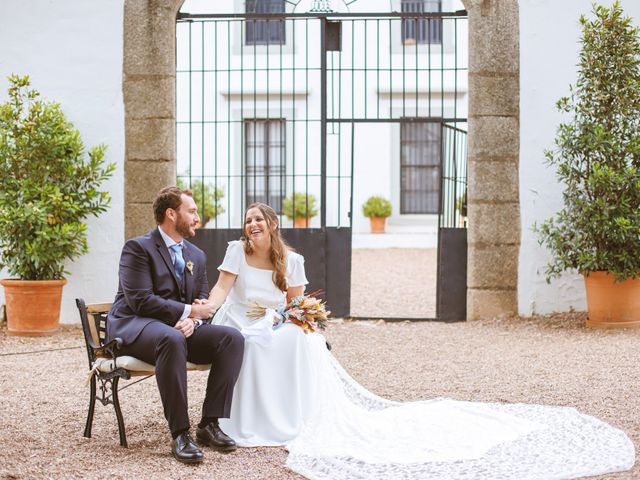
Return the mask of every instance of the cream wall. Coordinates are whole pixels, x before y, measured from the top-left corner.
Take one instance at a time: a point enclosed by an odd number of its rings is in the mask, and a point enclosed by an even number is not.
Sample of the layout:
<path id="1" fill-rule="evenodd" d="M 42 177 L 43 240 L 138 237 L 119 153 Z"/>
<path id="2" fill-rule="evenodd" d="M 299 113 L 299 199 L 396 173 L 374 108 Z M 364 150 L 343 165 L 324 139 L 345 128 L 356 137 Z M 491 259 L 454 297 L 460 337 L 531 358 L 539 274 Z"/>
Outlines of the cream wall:
<path id="1" fill-rule="evenodd" d="M 555 101 L 569 93 L 569 84 L 575 84 L 580 32 L 578 19 L 580 15 L 590 13 L 592 0 L 520 0 L 520 167 L 521 243 L 518 278 L 518 308 L 521 315 L 586 309 L 583 281 L 581 276 L 568 273 L 548 284 L 545 280 L 544 269 L 549 257 L 546 251 L 537 242 L 537 238 L 532 231 L 532 225 L 549 217 L 561 208 L 561 186 L 554 180 L 555 172 L 544 163 L 543 151 L 552 147 L 557 127 L 562 118 L 555 108 Z M 626 13 L 636 19 L 635 24 L 640 26 L 640 3 L 636 0 L 620 0 Z M 598 3 L 612 5 L 612 0 L 603 0 Z"/>
<path id="2" fill-rule="evenodd" d="M 98 218 L 91 217 L 87 220 L 88 230 L 89 254 L 66 264 L 68 285 L 64 289 L 61 319 L 63 323 L 77 323 L 79 319 L 74 302 L 75 297 L 83 297 L 89 302 L 112 301 L 117 287 L 117 266 L 124 235 L 123 161 L 124 157 L 124 115 L 122 89 L 123 21 L 123 0 L 1 0 L 0 5 L 0 102 L 6 101 L 7 74 L 29 74 L 34 87 L 47 99 L 59 102 L 67 116 L 79 130 L 87 148 L 102 142 L 108 145 L 106 160 L 117 163 L 118 167 L 114 175 L 104 186 L 112 195 L 112 204 L 108 211 Z M 0 292 L 0 303 L 4 303 L 4 292 Z M 7 278 L 7 272 L 1 272 L 0 277 Z"/>

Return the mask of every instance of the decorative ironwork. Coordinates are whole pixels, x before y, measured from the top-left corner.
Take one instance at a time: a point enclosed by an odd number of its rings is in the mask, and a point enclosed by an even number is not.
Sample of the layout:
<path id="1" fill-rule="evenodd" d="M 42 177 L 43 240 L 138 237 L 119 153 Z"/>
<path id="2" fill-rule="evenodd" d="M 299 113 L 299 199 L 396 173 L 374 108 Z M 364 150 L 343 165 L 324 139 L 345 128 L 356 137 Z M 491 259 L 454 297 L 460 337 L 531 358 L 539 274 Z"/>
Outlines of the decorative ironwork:
<path id="1" fill-rule="evenodd" d="M 331 5 L 332 2 L 329 0 L 315 0 L 312 2 L 312 6 L 309 12 L 318 13 L 330 13 L 334 11 Z"/>
<path id="2" fill-rule="evenodd" d="M 100 381 L 100 389 L 99 393 L 96 397 L 104 406 L 111 404 L 115 406 L 113 401 L 114 383 L 116 379 L 123 378 L 127 380 L 131 378 L 129 373 L 126 369 L 118 368 L 108 373 L 101 373 L 94 376 Z M 124 389 L 124 386 L 120 391 Z"/>
<path id="3" fill-rule="evenodd" d="M 117 419 L 120 441 L 120 446 L 128 447 L 123 417 L 119 402 L 118 394 L 119 382 L 121 378 L 128 380 L 132 377 L 127 369 L 117 367 L 117 350 L 121 344 L 121 339 L 115 339 L 105 344 L 106 324 L 107 311 L 88 313 L 85 302 L 81 299 L 76 299 L 76 304 L 79 311 L 87 351 L 90 374 L 90 392 L 89 405 L 84 433 L 85 437 L 90 439 L 91 435 L 96 399 L 104 406 L 113 405 Z M 113 359 L 115 369 L 109 372 L 103 372 L 98 369 L 95 364 L 99 357 Z"/>

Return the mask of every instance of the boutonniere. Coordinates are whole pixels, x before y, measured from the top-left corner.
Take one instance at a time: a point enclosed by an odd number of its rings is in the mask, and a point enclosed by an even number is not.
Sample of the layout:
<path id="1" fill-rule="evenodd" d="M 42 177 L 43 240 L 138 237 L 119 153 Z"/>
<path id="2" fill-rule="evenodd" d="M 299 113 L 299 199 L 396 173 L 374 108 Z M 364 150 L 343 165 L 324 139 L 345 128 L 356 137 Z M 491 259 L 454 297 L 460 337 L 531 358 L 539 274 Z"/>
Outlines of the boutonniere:
<path id="1" fill-rule="evenodd" d="M 186 264 L 186 268 L 191 275 L 193 272 L 193 267 L 194 265 L 192 261 L 188 261 Z"/>

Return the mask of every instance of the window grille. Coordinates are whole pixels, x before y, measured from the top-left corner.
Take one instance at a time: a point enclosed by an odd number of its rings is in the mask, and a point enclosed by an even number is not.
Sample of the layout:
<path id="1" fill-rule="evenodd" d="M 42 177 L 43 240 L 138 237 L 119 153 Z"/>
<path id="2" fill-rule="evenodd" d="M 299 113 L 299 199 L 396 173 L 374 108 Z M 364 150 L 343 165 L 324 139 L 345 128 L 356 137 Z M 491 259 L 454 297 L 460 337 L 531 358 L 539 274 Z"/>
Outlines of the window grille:
<path id="1" fill-rule="evenodd" d="M 400 178 L 401 214 L 437 214 L 439 209 L 440 175 L 441 141 L 441 123 L 429 122 L 403 122 L 401 126 L 401 173 Z"/>
<path id="2" fill-rule="evenodd" d="M 282 210 L 282 201 L 285 195 L 285 119 L 245 119 L 245 151 L 246 205 L 256 202 L 268 203 L 279 214 Z"/>
<path id="3" fill-rule="evenodd" d="M 442 44 L 442 19 L 438 18 L 405 18 L 402 22 L 402 40 L 405 45 L 424 44 Z M 401 5 L 401 12 L 408 13 L 442 12 L 441 0 L 402 0 Z"/>
<path id="4" fill-rule="evenodd" d="M 248 18 L 246 24 L 246 45 L 281 45 L 285 44 L 285 20 L 255 19 Z M 285 13 L 285 4 L 284 0 L 246 0 L 245 5 L 246 13 Z"/>

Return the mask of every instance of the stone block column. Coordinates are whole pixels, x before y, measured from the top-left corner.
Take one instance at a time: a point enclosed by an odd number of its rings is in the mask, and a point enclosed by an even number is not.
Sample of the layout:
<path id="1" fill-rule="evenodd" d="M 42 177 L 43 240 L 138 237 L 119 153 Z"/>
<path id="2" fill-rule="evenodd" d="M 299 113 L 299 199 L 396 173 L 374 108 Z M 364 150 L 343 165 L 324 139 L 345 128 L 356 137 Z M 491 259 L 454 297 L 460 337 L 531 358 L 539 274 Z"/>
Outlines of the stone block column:
<path id="1" fill-rule="evenodd" d="M 463 0 L 469 15 L 469 67 L 468 208 L 469 222 L 468 235 L 467 318 L 471 320 L 517 313 L 517 277 L 520 240 L 519 165 L 519 51 L 518 0 Z"/>
<path id="2" fill-rule="evenodd" d="M 175 81 L 176 70 L 175 61 L 175 45 L 176 15 L 184 0 L 124 0 L 124 46 L 123 89 L 125 108 L 125 239 L 144 233 L 155 226 L 152 209 L 152 203 L 156 193 L 165 186 L 175 184 L 176 180 Z"/>

